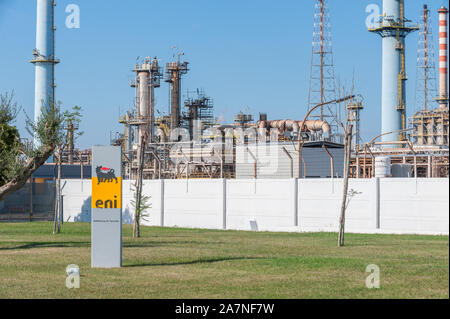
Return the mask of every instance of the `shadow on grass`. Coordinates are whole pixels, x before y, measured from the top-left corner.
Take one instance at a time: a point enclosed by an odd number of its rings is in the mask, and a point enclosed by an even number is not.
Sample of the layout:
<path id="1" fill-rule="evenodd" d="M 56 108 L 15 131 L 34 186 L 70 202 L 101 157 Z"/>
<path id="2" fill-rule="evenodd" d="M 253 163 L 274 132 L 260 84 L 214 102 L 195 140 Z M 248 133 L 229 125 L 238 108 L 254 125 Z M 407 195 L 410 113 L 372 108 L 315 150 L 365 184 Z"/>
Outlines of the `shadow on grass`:
<path id="1" fill-rule="evenodd" d="M 88 247 L 90 246 L 90 242 L 32 242 L 28 243 L 23 243 L 20 245 L 12 247 L 0 247 L 0 251 L 7 250 L 31 249 L 34 248 L 54 248 L 81 247 Z"/>
<path id="2" fill-rule="evenodd" d="M 176 262 L 168 263 L 139 263 L 135 264 L 125 265 L 122 267 L 137 267 L 158 266 L 174 266 L 183 265 L 204 264 L 213 263 L 226 261 L 243 260 L 249 260 L 268 259 L 270 259 L 266 257 L 219 257 L 215 258 L 202 258 L 194 260 Z"/>
<path id="3" fill-rule="evenodd" d="M 228 244 L 225 242 L 215 242 L 217 241 L 212 242 L 198 241 L 193 240 L 195 241 L 185 240 L 187 241 L 179 240 L 176 240 L 172 241 L 162 241 L 140 242 L 135 242 L 131 241 L 127 242 L 123 242 L 123 247 L 126 248 L 138 248 L 153 247 L 165 245 L 194 245 L 198 246 L 200 245 L 204 246 L 213 245 L 219 245 Z"/>
<path id="4" fill-rule="evenodd" d="M 11 242 L 10 245 L 15 245 L 10 247 L 0 247 L 0 251 L 15 250 L 25 249 L 42 248 L 69 248 L 86 247 L 90 247 L 91 243 L 90 241 L 56 241 L 54 242 L 23 242 L 19 244 Z M 153 242 L 123 242 L 123 248 L 144 248 L 164 246 L 173 245 L 178 245 L 182 246 L 186 245 L 199 244 L 199 242 L 195 241 L 157 241 Z M 202 245 L 221 244 L 225 244 L 218 242 L 201 242 Z"/>

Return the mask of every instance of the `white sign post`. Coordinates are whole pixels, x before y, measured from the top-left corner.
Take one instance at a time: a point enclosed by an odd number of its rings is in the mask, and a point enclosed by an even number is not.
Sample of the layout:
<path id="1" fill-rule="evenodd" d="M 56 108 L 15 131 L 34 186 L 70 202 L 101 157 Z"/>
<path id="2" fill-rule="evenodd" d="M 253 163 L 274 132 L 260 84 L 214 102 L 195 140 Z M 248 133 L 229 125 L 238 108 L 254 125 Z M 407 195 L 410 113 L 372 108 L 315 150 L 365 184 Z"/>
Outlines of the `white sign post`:
<path id="1" fill-rule="evenodd" d="M 122 267 L 122 179 L 121 166 L 122 153 L 120 146 L 93 146 L 92 153 L 92 191 L 91 208 L 92 212 L 91 217 L 91 267 L 105 268 Z"/>

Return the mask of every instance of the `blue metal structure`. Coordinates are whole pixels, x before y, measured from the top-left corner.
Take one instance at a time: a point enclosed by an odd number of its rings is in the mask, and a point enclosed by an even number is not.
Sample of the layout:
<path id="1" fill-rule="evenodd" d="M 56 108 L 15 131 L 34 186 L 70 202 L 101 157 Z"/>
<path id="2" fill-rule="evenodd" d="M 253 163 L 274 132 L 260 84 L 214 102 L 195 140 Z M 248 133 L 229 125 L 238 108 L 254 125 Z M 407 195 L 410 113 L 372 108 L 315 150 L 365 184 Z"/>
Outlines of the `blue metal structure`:
<path id="1" fill-rule="evenodd" d="M 383 13 L 378 24 L 368 30 L 379 34 L 382 38 L 382 133 L 395 132 L 391 134 L 382 135 L 382 141 L 396 141 L 405 139 L 405 133 L 401 131 L 406 129 L 405 83 L 407 79 L 405 68 L 405 38 L 411 32 L 418 30 L 418 26 L 407 26 L 407 21 L 404 16 L 404 0 L 383 0 Z"/>

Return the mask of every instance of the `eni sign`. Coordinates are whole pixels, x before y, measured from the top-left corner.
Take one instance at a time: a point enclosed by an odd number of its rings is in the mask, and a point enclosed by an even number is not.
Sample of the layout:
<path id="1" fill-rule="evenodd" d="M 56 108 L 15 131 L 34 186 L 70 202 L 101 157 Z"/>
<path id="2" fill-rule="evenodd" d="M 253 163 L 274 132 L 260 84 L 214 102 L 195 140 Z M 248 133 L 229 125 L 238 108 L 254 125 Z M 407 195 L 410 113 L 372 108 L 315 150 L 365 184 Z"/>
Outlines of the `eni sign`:
<path id="1" fill-rule="evenodd" d="M 109 167 L 104 165 L 100 165 L 95 167 L 95 176 L 92 177 L 92 208 L 121 208 L 122 189 L 121 184 L 122 186 L 121 176 L 116 176 L 115 169 Z"/>
<path id="2" fill-rule="evenodd" d="M 122 174 L 122 154 L 120 146 L 93 146 L 92 153 L 92 173 L 91 220 L 91 267 L 105 268 L 121 267 L 122 263 Z"/>

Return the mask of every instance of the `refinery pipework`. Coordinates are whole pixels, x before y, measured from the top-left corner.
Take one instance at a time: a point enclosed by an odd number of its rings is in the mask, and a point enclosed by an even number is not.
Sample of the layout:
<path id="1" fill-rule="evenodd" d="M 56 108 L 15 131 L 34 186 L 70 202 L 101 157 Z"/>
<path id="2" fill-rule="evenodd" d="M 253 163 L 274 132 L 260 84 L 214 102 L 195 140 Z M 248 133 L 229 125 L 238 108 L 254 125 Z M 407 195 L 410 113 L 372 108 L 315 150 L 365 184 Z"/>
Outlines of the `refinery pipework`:
<path id="1" fill-rule="evenodd" d="M 55 100 L 54 66 L 60 61 L 55 58 L 55 38 L 54 34 L 56 29 L 54 25 L 54 8 L 57 4 L 52 0 L 37 0 L 36 48 L 32 51 L 34 57 L 30 62 L 35 65 L 35 101 L 34 118 L 36 124 L 41 114 L 43 106 L 48 107 L 49 103 Z M 35 135 L 34 140 L 35 146 L 39 146 L 39 142 Z"/>

